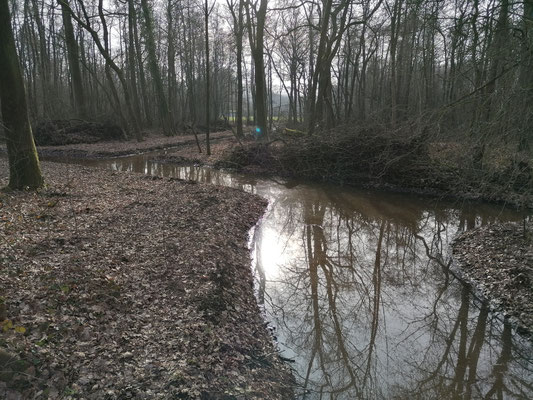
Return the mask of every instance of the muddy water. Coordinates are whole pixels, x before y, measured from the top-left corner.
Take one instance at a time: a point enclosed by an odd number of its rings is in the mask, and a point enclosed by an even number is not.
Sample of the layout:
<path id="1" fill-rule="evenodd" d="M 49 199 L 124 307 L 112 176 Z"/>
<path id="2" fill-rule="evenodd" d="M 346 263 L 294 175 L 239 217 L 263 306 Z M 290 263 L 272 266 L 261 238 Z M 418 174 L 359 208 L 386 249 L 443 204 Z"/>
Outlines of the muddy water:
<path id="1" fill-rule="evenodd" d="M 266 197 L 270 202 L 269 209 L 253 235 L 254 262 L 258 281 L 258 296 L 273 327 L 284 357 L 292 359 L 300 399 L 533 399 L 533 350 L 531 344 L 524 340 L 500 316 L 492 314 L 487 305 L 476 298 L 469 288 L 458 281 L 448 269 L 450 241 L 461 231 L 496 221 L 520 220 L 521 216 L 503 208 L 476 204 L 439 202 L 422 198 L 380 192 L 352 190 L 331 186 L 301 184 L 256 178 L 198 167 L 182 167 L 150 162 L 151 154 L 103 161 L 88 161 L 84 163 L 122 171 L 131 171 L 160 176 L 170 176 L 239 188 Z"/>

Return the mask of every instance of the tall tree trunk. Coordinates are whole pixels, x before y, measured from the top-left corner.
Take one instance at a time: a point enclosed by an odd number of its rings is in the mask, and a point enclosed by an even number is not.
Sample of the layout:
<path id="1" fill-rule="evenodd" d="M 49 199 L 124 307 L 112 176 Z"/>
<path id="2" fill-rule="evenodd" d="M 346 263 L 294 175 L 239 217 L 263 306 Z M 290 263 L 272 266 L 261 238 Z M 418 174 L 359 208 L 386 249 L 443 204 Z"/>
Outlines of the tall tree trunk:
<path id="1" fill-rule="evenodd" d="M 523 26 L 524 36 L 522 44 L 522 61 L 520 75 L 520 81 L 522 89 L 524 92 L 523 98 L 524 116 L 522 125 L 520 128 L 518 148 L 519 151 L 530 151 L 530 142 L 533 136 L 533 114 L 532 110 L 533 98 L 533 0 L 524 0 L 523 9 Z"/>
<path id="2" fill-rule="evenodd" d="M 43 117 L 51 118 L 52 103 L 49 101 L 50 83 L 50 58 L 47 49 L 45 29 L 44 25 L 42 21 L 40 11 L 36 0 L 32 0 L 33 18 L 37 26 L 39 45 L 39 64 L 42 94 Z"/>
<path id="3" fill-rule="evenodd" d="M 256 115 L 256 131 L 261 138 L 268 138 L 267 123 L 266 90 L 266 84 L 264 62 L 264 30 L 266 18 L 267 4 L 267 0 L 260 0 L 259 8 L 255 16 L 256 24 L 253 26 L 250 6 L 247 2 L 247 16 L 249 36 L 250 45 L 254 64 L 255 88 L 255 94 L 254 99 Z"/>
<path id="4" fill-rule="evenodd" d="M 60 2 L 62 13 L 62 17 L 65 34 L 65 40 L 67 48 L 69 69 L 71 77 L 73 91 L 77 114 L 82 119 L 87 119 L 87 113 L 79 61 L 79 54 L 77 42 L 75 37 L 70 13 L 63 3 Z"/>
<path id="5" fill-rule="evenodd" d="M 134 33 L 133 36 L 135 44 L 135 51 L 139 73 L 139 78 L 143 103 L 144 114 L 147 127 L 152 127 L 153 123 L 152 116 L 152 111 L 150 105 L 150 100 L 149 100 L 144 66 L 139 36 L 136 13 L 134 8 L 132 15 L 131 13 L 132 19 L 133 29 Z M 132 2 L 134 0 L 128 0 Z"/>
<path id="6" fill-rule="evenodd" d="M 240 139 L 244 136 L 243 131 L 243 74 L 242 70 L 243 54 L 243 39 L 244 29 L 243 14 L 244 0 L 239 0 L 235 3 L 227 0 L 228 7 L 232 15 L 233 21 L 233 32 L 235 37 L 236 49 L 237 79 L 237 101 L 236 130 L 237 135 Z M 238 11 L 234 10 L 237 5 Z"/>
<path id="7" fill-rule="evenodd" d="M 135 113 L 140 117 L 141 113 L 141 108 L 137 89 L 136 70 L 135 66 L 136 64 L 135 43 L 134 32 L 135 8 L 134 5 L 133 0 L 128 0 L 128 34 L 127 57 L 127 62 L 129 73 L 129 79 L 133 100 L 133 105 Z"/>
<path id="8" fill-rule="evenodd" d="M 207 155 L 211 155 L 210 144 L 210 79 L 210 63 L 209 40 L 209 29 L 208 25 L 209 19 L 209 7 L 208 0 L 205 0 L 204 16 L 205 18 L 205 42 L 206 62 L 205 66 L 206 88 L 206 96 L 205 100 L 206 108 L 206 149 Z"/>
<path id="9" fill-rule="evenodd" d="M 176 85 L 177 87 L 176 78 L 176 72 L 175 59 L 176 55 L 175 44 L 173 11 L 172 0 L 168 0 L 167 7 L 167 31 L 168 49 L 167 53 L 168 71 L 168 106 L 170 114 L 173 115 L 172 113 L 176 110 Z M 173 122 L 177 121 L 173 118 Z"/>
<path id="10" fill-rule="evenodd" d="M 391 118 L 390 122 L 393 129 L 397 123 L 398 106 L 397 103 L 398 78 L 397 67 L 397 47 L 399 36 L 400 26 L 401 10 L 403 6 L 403 0 L 396 0 L 394 4 L 391 16 L 391 29 L 390 52 L 390 64 L 391 68 L 390 85 L 390 90 Z"/>
<path id="11" fill-rule="evenodd" d="M 326 0 L 322 14 L 320 37 L 318 51 L 316 61 L 316 65 L 310 78 L 308 98 L 308 131 L 311 135 L 314 131 L 316 122 L 321 117 L 316 115 L 318 106 L 319 112 L 321 109 L 321 104 L 320 97 L 318 97 L 319 101 L 317 103 L 317 90 L 320 77 L 322 73 L 327 43 L 327 37 L 329 29 L 329 22 L 333 1 L 331 0 Z M 323 91 L 327 88 L 323 87 Z"/>
<path id="12" fill-rule="evenodd" d="M 237 44 L 237 134 L 240 138 L 244 136 L 243 129 L 243 75 L 242 71 L 243 53 L 243 36 L 244 32 L 243 13 L 243 1 L 241 0 L 239 2 L 238 21 L 238 34 L 236 38 Z"/>
<path id="13" fill-rule="evenodd" d="M 247 112 L 246 121 L 246 125 L 249 126 L 251 117 L 250 110 L 249 88 L 248 81 L 248 77 L 246 65 L 245 64 L 244 69 L 245 86 L 246 98 L 246 108 Z"/>
<path id="14" fill-rule="evenodd" d="M 9 187 L 16 189 L 22 189 L 26 187 L 34 189 L 43 186 L 43 179 L 40 168 L 38 155 L 35 147 L 29 119 L 22 73 L 16 50 L 11 23 L 8 0 L 0 0 L 0 96 L 2 115 L 5 127 L 10 173 Z"/>
<path id="15" fill-rule="evenodd" d="M 166 135 L 170 135 L 173 134 L 172 123 L 167 101 L 165 97 L 161 73 L 159 69 L 158 62 L 156 55 L 156 50 L 153 29 L 152 17 L 147 0 L 141 0 L 141 4 L 145 21 L 146 35 L 146 45 L 148 56 L 148 62 L 151 74 L 154 81 L 158 105 L 158 111 L 163 129 Z"/>

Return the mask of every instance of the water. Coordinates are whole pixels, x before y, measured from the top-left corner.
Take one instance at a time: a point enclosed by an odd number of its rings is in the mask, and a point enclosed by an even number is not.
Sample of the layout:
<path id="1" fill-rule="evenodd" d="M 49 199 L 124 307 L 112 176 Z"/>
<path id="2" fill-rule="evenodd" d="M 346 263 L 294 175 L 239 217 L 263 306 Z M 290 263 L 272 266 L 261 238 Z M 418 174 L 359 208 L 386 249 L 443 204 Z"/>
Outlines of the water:
<path id="1" fill-rule="evenodd" d="M 123 171 L 131 171 L 160 176 L 169 176 L 234 187 L 265 197 L 271 204 L 253 235 L 254 266 L 258 282 L 258 298 L 274 328 L 283 356 L 292 360 L 300 399 L 533 399 L 533 350 L 531 344 L 515 333 L 512 327 L 475 297 L 467 286 L 458 281 L 448 269 L 450 243 L 460 231 L 497 221 L 519 221 L 522 216 L 505 208 L 472 203 L 453 203 L 389 193 L 271 180 L 197 167 L 163 164 L 150 161 L 152 154 L 108 160 L 86 161 L 82 163 Z"/>

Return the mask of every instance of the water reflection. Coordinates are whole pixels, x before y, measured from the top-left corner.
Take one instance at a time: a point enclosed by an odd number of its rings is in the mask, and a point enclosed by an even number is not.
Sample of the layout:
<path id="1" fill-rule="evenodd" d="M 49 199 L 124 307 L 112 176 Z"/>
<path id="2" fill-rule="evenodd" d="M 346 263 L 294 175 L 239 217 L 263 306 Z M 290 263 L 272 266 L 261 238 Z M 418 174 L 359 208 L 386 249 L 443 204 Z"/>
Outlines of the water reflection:
<path id="1" fill-rule="evenodd" d="M 488 306 L 474 298 L 468 288 L 457 281 L 447 268 L 446 253 L 451 240 L 458 231 L 492 221 L 518 218 L 500 209 L 482 207 L 460 209 L 444 204 L 430 206 L 412 197 L 310 188 L 305 195 L 289 199 L 285 205 L 277 204 L 262 224 L 278 226 L 277 236 L 289 263 L 265 284 L 270 300 L 267 308 L 278 329 L 278 336 L 288 356 L 296 359 L 295 368 L 302 386 L 302 399 L 432 399 L 533 398 L 533 368 L 530 346 L 512 335 L 511 328 L 489 313 Z M 271 256 L 258 258 L 258 263 L 272 263 Z"/>
<path id="2" fill-rule="evenodd" d="M 483 205 L 438 203 L 410 196 L 351 190 L 320 186 L 287 184 L 197 167 L 181 167 L 149 162 L 149 155 L 87 163 L 108 168 L 211 183 L 239 188 L 268 198 L 271 205 L 253 237 L 258 284 L 258 298 L 276 329 L 276 334 L 285 357 L 293 359 L 301 399 L 528 399 L 533 398 L 533 366 L 531 345 L 515 334 L 510 326 L 497 317 L 450 273 L 447 254 L 451 240 L 460 231 L 499 220 L 518 220 L 520 216 L 504 209 Z"/>

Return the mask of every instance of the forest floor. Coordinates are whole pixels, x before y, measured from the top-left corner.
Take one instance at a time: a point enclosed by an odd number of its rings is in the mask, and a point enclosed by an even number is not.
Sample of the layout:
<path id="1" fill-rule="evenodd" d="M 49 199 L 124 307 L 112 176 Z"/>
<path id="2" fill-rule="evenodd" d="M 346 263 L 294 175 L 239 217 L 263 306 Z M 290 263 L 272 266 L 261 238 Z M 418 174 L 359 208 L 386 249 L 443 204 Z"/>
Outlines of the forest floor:
<path id="1" fill-rule="evenodd" d="M 0 193 L 0 223 L 2 227 L 0 246 L 0 318 L 3 322 L 0 338 L 0 364 L 15 355 L 12 369 L 0 374 L 0 396 L 17 393 L 49 395 L 53 398 L 149 398 L 260 399 L 291 398 L 291 373 L 278 357 L 255 302 L 245 236 L 265 208 L 262 201 L 249 195 L 229 189 L 51 163 L 42 163 L 49 187 L 39 193 Z M 524 237 L 519 225 L 493 225 L 466 233 L 454 244 L 454 255 L 465 279 L 474 284 L 493 304 L 519 323 L 522 331 L 533 330 L 532 243 L 531 232 Z M 155 158 L 160 162 L 233 166 L 242 154 L 259 156 L 258 160 L 248 159 L 236 166 L 248 173 L 267 175 L 278 172 L 280 164 L 266 169 L 262 152 L 254 153 L 258 143 L 247 142 L 242 149 L 229 132 L 213 134 L 212 156 L 205 154 L 205 136 L 200 134 L 202 153 L 198 151 L 194 136 L 152 137 L 143 142 L 116 142 L 38 148 L 42 156 L 95 158 L 117 156 L 161 149 L 167 149 Z M 0 184 L 7 183 L 7 163 L 0 159 Z M 533 204 L 530 197 L 520 195 L 521 204 Z M 15 389 L 6 389 L 5 378 L 15 385 Z M 283 143 L 275 143 L 268 146 L 274 152 Z"/>
<path id="2" fill-rule="evenodd" d="M 57 157 L 68 158 L 111 158 L 152 151 L 161 150 L 178 146 L 197 150 L 196 141 L 194 135 L 165 136 L 157 134 L 150 134 L 143 141 L 139 142 L 135 140 L 117 140 L 94 143 L 83 143 L 53 146 L 38 146 L 39 155 L 43 157 L 53 158 Z M 211 133 L 210 138 L 216 143 L 217 141 L 234 137 L 230 130 L 221 132 Z M 205 152 L 205 134 L 198 134 L 198 138 Z M 0 143 L 0 153 L 6 153 L 6 149 L 5 144 Z"/>
<path id="3" fill-rule="evenodd" d="M 264 211 L 267 203 L 258 197 L 228 188 L 57 163 L 42 162 L 47 187 L 39 192 L 0 192 L 0 398 L 13 399 L 41 398 L 60 399 L 292 399 L 290 370 L 280 359 L 255 301 L 247 233 Z M 7 160 L 0 157 L 0 185 L 7 185 Z"/>
<path id="4" fill-rule="evenodd" d="M 528 335 L 533 339 L 533 220 L 526 224 L 508 223 L 482 227 L 468 231 L 460 235 L 453 243 L 453 255 L 459 275 L 474 286 L 481 296 L 490 301 L 493 308 L 504 313 L 505 317 L 515 323 L 519 332 Z"/>

